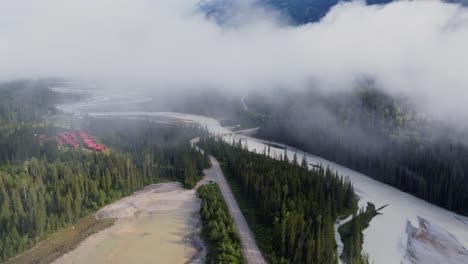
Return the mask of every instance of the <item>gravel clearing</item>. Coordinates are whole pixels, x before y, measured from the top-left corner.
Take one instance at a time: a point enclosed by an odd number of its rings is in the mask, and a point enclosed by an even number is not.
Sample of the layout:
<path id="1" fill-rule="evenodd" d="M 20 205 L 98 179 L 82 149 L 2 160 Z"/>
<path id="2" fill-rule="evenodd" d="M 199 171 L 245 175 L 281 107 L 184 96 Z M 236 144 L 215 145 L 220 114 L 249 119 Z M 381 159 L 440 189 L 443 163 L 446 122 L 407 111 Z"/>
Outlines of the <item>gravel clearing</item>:
<path id="1" fill-rule="evenodd" d="M 147 186 L 146 188 L 105 207 L 96 213 L 96 218 L 100 219 L 111 218 L 118 218 L 117 222 L 112 226 L 86 239 L 79 247 L 57 259 L 54 263 L 114 263 L 203 263 L 205 256 L 206 250 L 199 237 L 200 231 L 200 222 L 198 214 L 200 203 L 195 190 L 185 190 L 177 183 L 164 183 Z"/>

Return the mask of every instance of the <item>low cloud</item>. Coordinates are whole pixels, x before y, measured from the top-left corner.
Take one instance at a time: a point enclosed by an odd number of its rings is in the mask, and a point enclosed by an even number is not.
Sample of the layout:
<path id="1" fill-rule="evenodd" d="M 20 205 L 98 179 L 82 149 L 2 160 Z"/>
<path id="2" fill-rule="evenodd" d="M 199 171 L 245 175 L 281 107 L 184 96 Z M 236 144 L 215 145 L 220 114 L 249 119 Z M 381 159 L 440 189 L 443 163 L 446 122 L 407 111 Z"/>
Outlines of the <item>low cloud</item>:
<path id="1" fill-rule="evenodd" d="M 334 91 L 351 88 L 355 80 L 364 76 L 374 78 L 384 90 L 393 94 L 410 96 L 424 108 L 442 116 L 465 117 L 468 109 L 465 98 L 468 98 L 468 10 L 458 5 L 434 1 L 401 1 L 382 6 L 367 6 L 361 2 L 344 3 L 336 6 L 319 22 L 298 26 L 287 26 L 275 13 L 246 4 L 239 5 L 244 9 L 226 25 L 220 25 L 197 10 L 197 0 L 82 0 L 78 1 L 48 0 L 12 0 L 2 2 L 0 10 L 0 80 L 47 77 L 51 76 L 98 81 L 109 86 L 134 89 L 141 87 L 164 90 L 164 89 L 212 87 L 223 90 L 236 91 L 261 90 L 273 87 L 303 88 L 312 86 Z"/>

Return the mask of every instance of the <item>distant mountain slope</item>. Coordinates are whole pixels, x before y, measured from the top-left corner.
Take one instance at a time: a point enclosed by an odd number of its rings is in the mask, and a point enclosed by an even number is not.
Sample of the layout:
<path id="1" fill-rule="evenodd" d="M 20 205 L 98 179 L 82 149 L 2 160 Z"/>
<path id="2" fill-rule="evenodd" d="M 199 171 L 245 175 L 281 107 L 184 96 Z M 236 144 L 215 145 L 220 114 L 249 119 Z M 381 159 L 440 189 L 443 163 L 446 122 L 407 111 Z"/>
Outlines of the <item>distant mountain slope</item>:
<path id="1" fill-rule="evenodd" d="M 339 2 L 348 2 L 351 0 L 273 0 L 253 0 L 254 5 L 269 7 L 279 11 L 285 16 L 290 18 L 292 23 L 301 24 L 318 21 L 327 14 L 329 10 Z M 228 18 L 230 16 L 234 6 L 240 1 L 236 0 L 202 0 L 200 3 L 200 8 L 210 16 L 221 22 Z M 366 0 L 367 5 L 378 5 L 393 2 L 393 0 Z M 447 0 L 447 2 L 455 3 L 459 3 L 463 5 L 468 5 L 468 0 Z"/>
<path id="2" fill-rule="evenodd" d="M 315 22 L 319 20 L 328 13 L 329 10 L 338 3 L 341 1 L 339 0 L 259 0 L 270 6 L 279 10 L 284 14 L 290 17 L 293 22 L 300 24 L 311 22 Z M 367 4 L 385 4 L 390 2 L 393 0 L 366 0 Z"/>

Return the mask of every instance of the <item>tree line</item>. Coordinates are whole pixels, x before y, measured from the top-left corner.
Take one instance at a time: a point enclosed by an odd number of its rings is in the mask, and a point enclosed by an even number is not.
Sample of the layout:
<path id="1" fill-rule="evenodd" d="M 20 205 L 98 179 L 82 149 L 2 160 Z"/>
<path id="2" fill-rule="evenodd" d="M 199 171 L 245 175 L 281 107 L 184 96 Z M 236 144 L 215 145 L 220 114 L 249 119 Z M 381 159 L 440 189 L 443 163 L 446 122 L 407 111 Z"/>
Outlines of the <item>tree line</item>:
<path id="1" fill-rule="evenodd" d="M 150 120 L 106 119 L 94 119 L 90 118 L 82 126 L 104 144 L 112 147 L 119 152 L 130 154 L 133 158 L 136 165 L 143 173 L 146 177 L 150 178 L 155 175 L 166 178 L 184 179 L 182 183 L 188 188 L 192 188 L 196 184 L 203 174 L 203 169 L 209 167 L 209 158 L 207 153 L 202 154 L 190 145 L 189 140 L 207 132 L 198 125 L 189 125 L 178 123 L 163 124 L 152 122 Z"/>
<path id="2" fill-rule="evenodd" d="M 245 262 L 242 255 L 240 243 L 234 224 L 233 220 L 228 211 L 217 184 L 202 185 L 198 190 L 198 194 L 202 202 L 200 210 L 200 214 L 203 224 L 203 236 L 208 245 L 208 253 L 205 263 L 211 264 L 218 263 L 243 263 Z"/>

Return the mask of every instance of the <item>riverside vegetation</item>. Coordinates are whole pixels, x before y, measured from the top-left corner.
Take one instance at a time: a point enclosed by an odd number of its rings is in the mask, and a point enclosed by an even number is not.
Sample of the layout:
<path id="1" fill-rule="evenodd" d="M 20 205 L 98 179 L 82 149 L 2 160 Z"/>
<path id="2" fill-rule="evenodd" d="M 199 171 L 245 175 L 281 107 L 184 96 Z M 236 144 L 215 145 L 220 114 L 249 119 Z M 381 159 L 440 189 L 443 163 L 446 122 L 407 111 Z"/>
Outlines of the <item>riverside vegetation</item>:
<path id="1" fill-rule="evenodd" d="M 271 263 L 337 263 L 336 245 L 334 233 L 334 225 L 338 216 L 345 216 L 353 213 L 357 208 L 357 201 L 351 183 L 325 167 L 315 170 L 308 170 L 306 161 L 299 162 L 295 159 L 290 161 L 285 157 L 281 160 L 276 160 L 268 157 L 266 153 L 262 154 L 252 153 L 242 147 L 241 143 L 233 142 L 233 145 L 226 143 L 220 138 L 210 137 L 203 137 L 200 142 L 200 146 L 220 160 L 237 199 L 263 253 Z M 361 244 L 360 237 L 353 237 L 345 243 Z M 365 258 L 360 256 L 362 263 L 366 263 Z"/>

